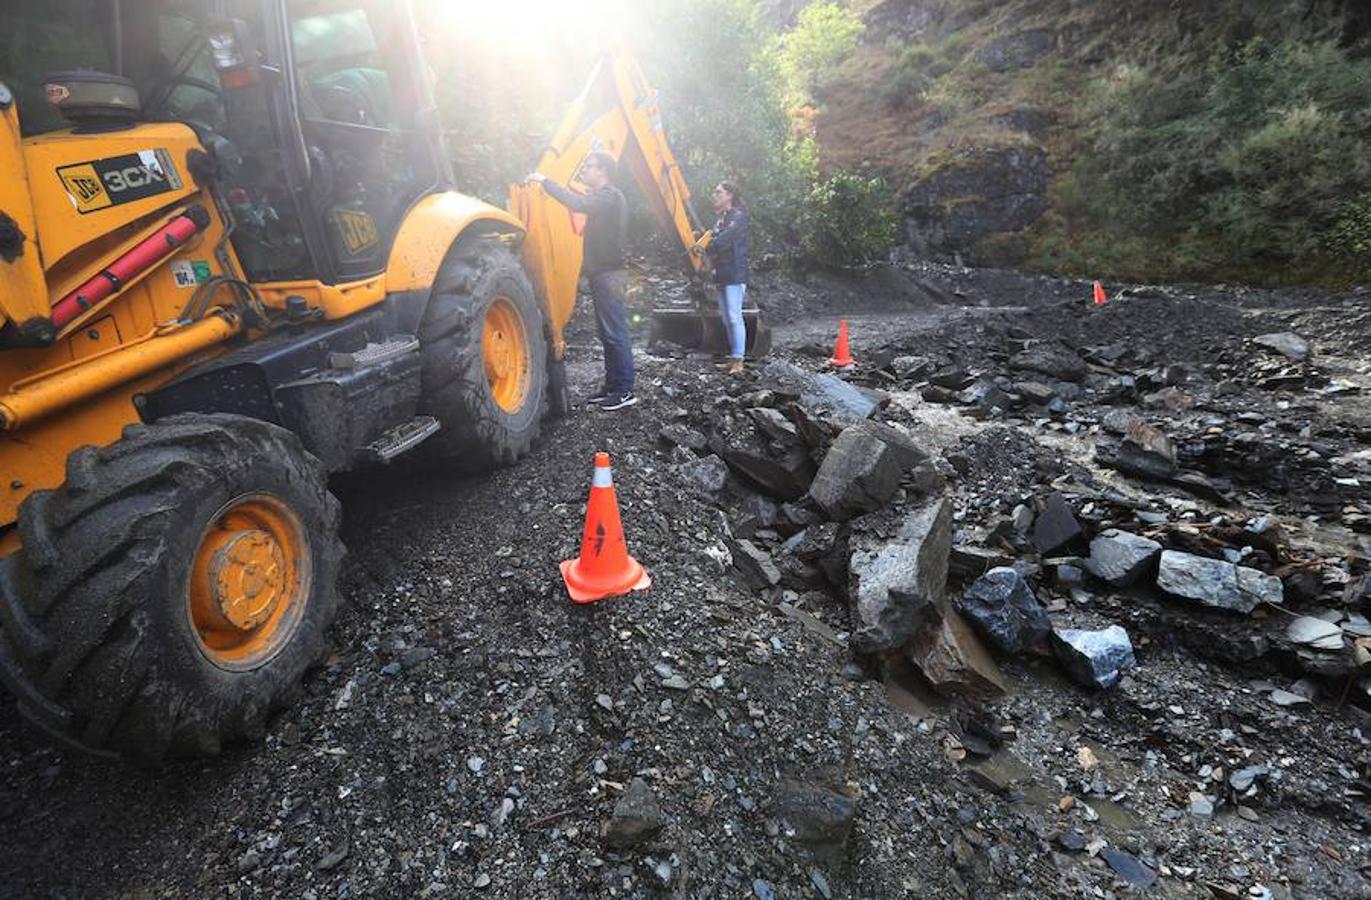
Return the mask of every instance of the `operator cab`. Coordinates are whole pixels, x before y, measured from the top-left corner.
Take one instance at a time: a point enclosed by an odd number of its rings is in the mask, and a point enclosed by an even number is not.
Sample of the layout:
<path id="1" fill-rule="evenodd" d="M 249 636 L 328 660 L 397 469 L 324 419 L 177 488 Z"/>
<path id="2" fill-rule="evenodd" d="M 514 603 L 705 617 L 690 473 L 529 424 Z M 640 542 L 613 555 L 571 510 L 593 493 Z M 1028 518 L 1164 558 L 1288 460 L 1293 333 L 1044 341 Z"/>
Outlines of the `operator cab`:
<path id="1" fill-rule="evenodd" d="M 0 80 L 15 89 L 25 137 L 75 125 L 81 130 L 126 127 L 135 121 L 177 121 L 194 129 L 214 162 L 221 210 L 233 221 L 233 246 L 249 280 L 257 282 L 316 280 L 331 284 L 357 280 L 383 271 L 398 227 L 410 205 L 451 179 L 433 106 L 431 87 L 407 6 L 380 0 L 45 0 L 42 4 L 25 0 L 21 10 L 0 11 Z M 38 46 L 48 66 L 55 57 L 46 48 L 65 48 L 55 56 L 64 71 L 56 75 L 29 67 Z"/>

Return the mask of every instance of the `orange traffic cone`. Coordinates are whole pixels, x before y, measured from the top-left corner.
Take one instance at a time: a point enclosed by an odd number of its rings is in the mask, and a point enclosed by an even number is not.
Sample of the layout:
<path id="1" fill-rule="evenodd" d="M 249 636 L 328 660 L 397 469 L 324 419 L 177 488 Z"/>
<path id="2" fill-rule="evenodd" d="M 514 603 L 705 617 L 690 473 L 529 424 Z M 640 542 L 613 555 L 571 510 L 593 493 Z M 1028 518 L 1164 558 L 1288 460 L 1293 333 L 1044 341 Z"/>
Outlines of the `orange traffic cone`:
<path id="1" fill-rule="evenodd" d="M 1099 306 L 1105 305 L 1108 299 L 1102 284 L 1100 281 L 1096 280 L 1093 285 L 1094 305 Z"/>
<path id="2" fill-rule="evenodd" d="M 845 367 L 852 366 L 855 362 L 850 352 L 847 321 L 843 320 L 840 324 L 839 334 L 836 343 L 833 357 L 829 360 L 830 364 L 836 367 Z"/>
<path id="3" fill-rule="evenodd" d="M 651 582 L 644 568 L 628 554 L 613 482 L 609 454 L 599 451 L 595 457 L 595 466 L 588 504 L 579 559 L 562 561 L 560 568 L 571 599 L 578 604 L 587 604 L 602 599 L 648 588 Z"/>

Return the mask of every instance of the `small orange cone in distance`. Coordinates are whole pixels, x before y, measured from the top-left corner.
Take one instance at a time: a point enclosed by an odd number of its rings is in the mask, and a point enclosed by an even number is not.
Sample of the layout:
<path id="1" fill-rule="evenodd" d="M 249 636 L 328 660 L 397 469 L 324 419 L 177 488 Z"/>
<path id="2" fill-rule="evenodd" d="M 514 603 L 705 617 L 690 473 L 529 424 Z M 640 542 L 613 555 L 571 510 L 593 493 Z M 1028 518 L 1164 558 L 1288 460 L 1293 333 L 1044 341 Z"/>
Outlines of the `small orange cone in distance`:
<path id="1" fill-rule="evenodd" d="M 583 533 L 580 557 L 562 562 L 560 568 L 571 599 L 578 604 L 587 604 L 598 600 L 648 588 L 651 582 L 644 568 L 628 554 L 613 482 L 609 454 L 599 451 L 595 457 L 595 465 Z"/>
<path id="2" fill-rule="evenodd" d="M 1108 299 L 1102 284 L 1100 281 L 1096 280 L 1093 285 L 1094 305 L 1099 306 L 1105 305 Z"/>
<path id="3" fill-rule="evenodd" d="M 829 360 L 830 364 L 836 367 L 847 367 L 855 364 L 850 352 L 848 329 L 847 322 L 843 319 L 840 323 L 839 333 L 836 344 L 833 357 Z"/>

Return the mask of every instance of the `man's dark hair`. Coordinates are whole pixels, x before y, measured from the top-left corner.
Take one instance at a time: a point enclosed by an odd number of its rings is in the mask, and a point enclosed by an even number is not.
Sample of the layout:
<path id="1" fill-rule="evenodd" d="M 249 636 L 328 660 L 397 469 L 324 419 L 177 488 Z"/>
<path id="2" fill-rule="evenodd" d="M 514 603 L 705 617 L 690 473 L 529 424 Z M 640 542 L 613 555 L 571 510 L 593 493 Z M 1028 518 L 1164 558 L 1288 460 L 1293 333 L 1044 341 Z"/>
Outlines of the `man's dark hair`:
<path id="1" fill-rule="evenodd" d="M 590 164 L 599 168 L 605 173 L 609 180 L 613 181 L 617 173 L 617 163 L 614 157 L 609 153 L 602 151 L 593 151 L 587 156 L 584 164 Z"/>

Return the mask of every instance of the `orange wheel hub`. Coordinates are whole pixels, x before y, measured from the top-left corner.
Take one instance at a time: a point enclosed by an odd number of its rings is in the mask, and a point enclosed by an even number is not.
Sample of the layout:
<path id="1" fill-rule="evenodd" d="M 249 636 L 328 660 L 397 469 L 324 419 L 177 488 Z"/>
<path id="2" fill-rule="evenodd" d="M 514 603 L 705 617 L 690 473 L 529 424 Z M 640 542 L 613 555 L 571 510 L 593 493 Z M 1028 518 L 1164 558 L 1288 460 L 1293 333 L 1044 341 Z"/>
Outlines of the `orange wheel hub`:
<path id="1" fill-rule="evenodd" d="M 515 304 L 506 297 L 497 297 L 490 305 L 484 318 L 482 337 L 482 353 L 484 370 L 493 397 L 500 408 L 511 414 L 520 411 L 526 400 L 530 381 L 529 350 L 525 323 Z"/>
<path id="2" fill-rule="evenodd" d="M 211 661 L 224 669 L 241 670 L 258 667 L 273 657 L 289 639 L 300 621 L 311 587 L 311 557 L 308 539 L 297 516 L 282 500 L 267 494 L 249 494 L 228 503 L 211 521 L 200 540 L 193 564 L 188 594 L 188 611 L 202 651 Z"/>

